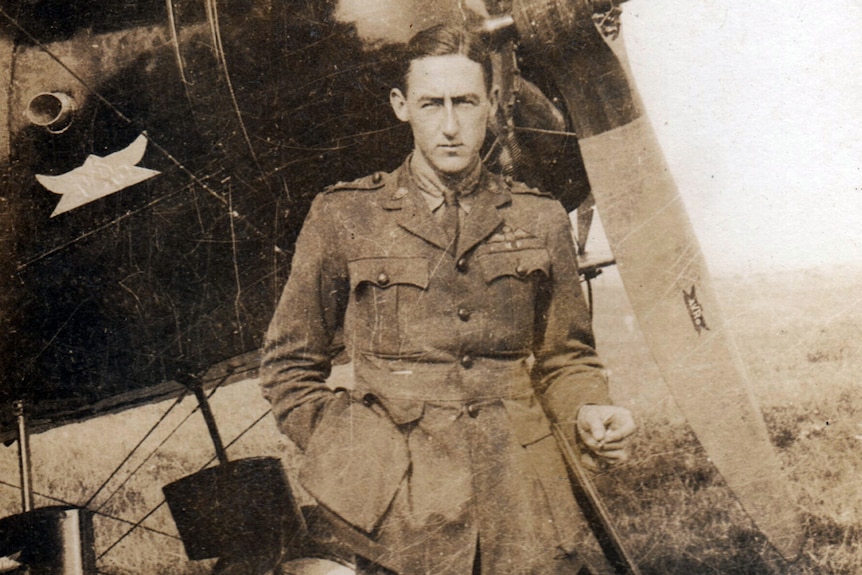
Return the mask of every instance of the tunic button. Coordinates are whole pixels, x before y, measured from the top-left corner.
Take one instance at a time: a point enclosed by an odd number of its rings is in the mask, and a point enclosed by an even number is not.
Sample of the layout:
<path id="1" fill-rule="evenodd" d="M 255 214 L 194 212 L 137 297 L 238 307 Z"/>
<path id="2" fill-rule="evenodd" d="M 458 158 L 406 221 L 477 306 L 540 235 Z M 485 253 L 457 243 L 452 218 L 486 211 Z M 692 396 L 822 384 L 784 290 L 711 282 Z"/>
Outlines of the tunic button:
<path id="1" fill-rule="evenodd" d="M 457 261 L 456 266 L 456 270 L 461 273 L 466 273 L 468 270 L 468 263 L 466 258 L 462 257 Z"/>
<path id="2" fill-rule="evenodd" d="M 473 365 L 473 357 L 468 354 L 462 357 L 460 361 L 461 365 L 465 368 L 471 368 Z"/>
<path id="3" fill-rule="evenodd" d="M 381 172 L 375 172 L 372 177 L 372 183 L 377 184 L 381 183 L 383 177 Z"/>
<path id="4" fill-rule="evenodd" d="M 458 316 L 461 320 L 465 322 L 469 320 L 471 316 L 471 312 L 468 309 L 464 308 L 459 308 L 458 312 Z"/>
<path id="5" fill-rule="evenodd" d="M 479 415 L 480 409 L 478 406 L 473 403 L 468 403 L 466 406 L 466 411 L 470 418 L 475 418 Z"/>
<path id="6" fill-rule="evenodd" d="M 516 274 L 520 277 L 525 277 L 527 274 L 527 268 L 523 264 L 519 264 L 516 269 Z"/>
<path id="7" fill-rule="evenodd" d="M 378 275 L 377 280 L 379 285 L 384 287 L 389 284 L 390 279 L 388 275 L 384 272 L 382 272 Z"/>

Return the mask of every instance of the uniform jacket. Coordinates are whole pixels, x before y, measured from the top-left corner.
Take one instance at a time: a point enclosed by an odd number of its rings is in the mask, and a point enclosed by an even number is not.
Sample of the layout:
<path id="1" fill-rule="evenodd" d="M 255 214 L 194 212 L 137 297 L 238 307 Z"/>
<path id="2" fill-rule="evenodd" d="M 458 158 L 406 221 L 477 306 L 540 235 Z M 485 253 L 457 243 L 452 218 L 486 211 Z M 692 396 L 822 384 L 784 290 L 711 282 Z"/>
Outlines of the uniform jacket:
<path id="1" fill-rule="evenodd" d="M 589 315 L 580 288 L 570 222 L 562 206 L 549 196 L 484 171 L 454 248 L 412 180 L 405 163 L 400 169 L 333 186 L 315 199 L 296 245 L 292 270 L 266 337 L 261 382 L 281 430 L 305 453 L 299 480 L 319 503 L 392 553 L 382 561 L 400 573 L 467 573 L 480 548 L 483 573 L 547 573 L 573 550 L 570 522 L 576 512 L 562 462 L 550 433 L 549 420 L 574 423 L 578 408 L 585 403 L 608 403 L 605 373 L 593 349 Z M 339 329 L 354 365 L 355 389 L 334 391 L 326 386 Z"/>

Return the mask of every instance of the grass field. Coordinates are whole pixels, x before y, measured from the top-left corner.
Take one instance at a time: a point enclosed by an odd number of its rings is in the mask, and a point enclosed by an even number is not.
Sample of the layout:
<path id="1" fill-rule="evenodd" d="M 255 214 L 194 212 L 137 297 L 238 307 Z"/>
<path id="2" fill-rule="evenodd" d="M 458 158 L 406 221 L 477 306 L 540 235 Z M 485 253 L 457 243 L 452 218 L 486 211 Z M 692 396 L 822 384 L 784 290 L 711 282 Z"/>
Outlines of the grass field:
<path id="1" fill-rule="evenodd" d="M 613 371 L 615 400 L 632 408 L 640 415 L 642 427 L 633 447 L 632 462 L 598 479 L 644 573 L 764 573 L 770 561 L 778 573 L 862 574 L 862 400 L 858 375 L 862 366 L 862 315 L 858 290 L 862 276 L 857 269 L 832 269 L 723 279 L 717 282 L 722 305 L 746 365 L 755 395 L 762 408 L 771 437 L 795 491 L 795 503 L 806 522 L 807 534 L 802 559 L 793 567 L 776 561 L 707 459 L 674 404 L 649 355 L 617 281 L 597 288 L 595 323 L 599 347 Z"/>
<path id="2" fill-rule="evenodd" d="M 596 476 L 596 482 L 643 574 L 743 574 L 778 573 L 855 575 L 862 572 L 862 403 L 857 375 L 862 369 L 862 318 L 858 286 L 862 284 L 862 270 L 839 269 L 728 278 L 716 281 L 722 305 L 745 361 L 772 438 L 795 491 L 795 502 L 806 523 L 807 536 L 800 562 L 784 565 L 758 534 L 701 449 L 658 374 L 627 303 L 624 291 L 611 271 L 595 283 L 595 324 L 598 346 L 612 373 L 614 400 L 633 409 L 641 425 L 628 464 Z M 100 486 L 171 405 L 159 404 L 42 434 L 32 439 L 37 505 L 56 504 L 58 500 L 97 509 L 96 538 L 99 571 L 109 574 L 206 574 L 213 563 L 187 561 L 161 494 L 162 485 L 202 468 L 213 456 L 200 415 L 191 411 L 195 403 L 188 397 L 169 412 L 159 429 L 143 441 L 140 449 L 101 490 Z M 248 425 L 268 410 L 252 381 L 219 389 L 212 404 L 226 440 L 242 435 L 229 449 L 230 457 L 283 453 L 286 446 L 268 417 L 246 432 Z M 8 485 L 0 491 L 0 511 L 3 515 L 18 512 L 16 446 L 0 449 L 0 479 Z M 139 520 L 143 526 L 117 542 Z M 188 422 L 172 432 L 188 416 Z"/>

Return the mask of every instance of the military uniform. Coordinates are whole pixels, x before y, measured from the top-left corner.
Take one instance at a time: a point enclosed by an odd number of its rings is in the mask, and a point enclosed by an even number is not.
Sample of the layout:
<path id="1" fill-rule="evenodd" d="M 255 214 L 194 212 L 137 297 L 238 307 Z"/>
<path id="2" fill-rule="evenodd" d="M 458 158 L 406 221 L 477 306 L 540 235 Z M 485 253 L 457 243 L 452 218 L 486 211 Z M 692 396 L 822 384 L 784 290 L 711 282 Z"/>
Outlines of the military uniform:
<path id="1" fill-rule="evenodd" d="M 609 404 L 605 373 L 593 349 L 589 314 L 581 294 L 569 219 L 561 205 L 551 197 L 483 170 L 467 216 L 462 218 L 456 249 L 422 197 L 406 163 L 398 170 L 334 186 L 315 199 L 296 246 L 292 271 L 266 337 L 261 383 L 281 429 L 305 453 L 299 476 L 302 486 L 323 506 L 376 544 L 376 562 L 400 574 L 469 574 L 476 558 L 486 574 L 576 572 L 573 519 L 577 513 L 562 460 L 550 431 L 549 420 L 561 421 L 572 429 L 581 404 Z M 330 371 L 336 331 L 341 330 L 355 370 L 355 389 L 334 392 L 324 385 Z"/>

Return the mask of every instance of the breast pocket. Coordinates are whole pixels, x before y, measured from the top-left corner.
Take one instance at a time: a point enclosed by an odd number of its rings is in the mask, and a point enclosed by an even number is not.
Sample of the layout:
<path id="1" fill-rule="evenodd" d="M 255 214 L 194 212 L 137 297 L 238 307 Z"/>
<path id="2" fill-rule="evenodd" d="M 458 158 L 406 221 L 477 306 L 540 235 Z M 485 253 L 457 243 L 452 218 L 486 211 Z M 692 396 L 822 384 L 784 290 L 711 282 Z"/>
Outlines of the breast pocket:
<path id="1" fill-rule="evenodd" d="M 419 257 L 381 257 L 357 259 L 348 263 L 353 311 L 356 324 L 351 327 L 357 337 L 356 345 L 361 349 L 383 355 L 397 355 L 404 347 L 403 336 L 405 332 L 403 308 L 412 306 L 429 286 L 430 263 L 427 259 Z"/>
<path id="2" fill-rule="evenodd" d="M 478 257 L 487 290 L 486 304 L 495 310 L 500 319 L 510 326 L 511 334 L 518 342 L 531 335 L 534 323 L 537 283 L 546 280 L 551 274 L 549 252 L 544 248 L 530 248 L 515 250 L 486 253 Z"/>

